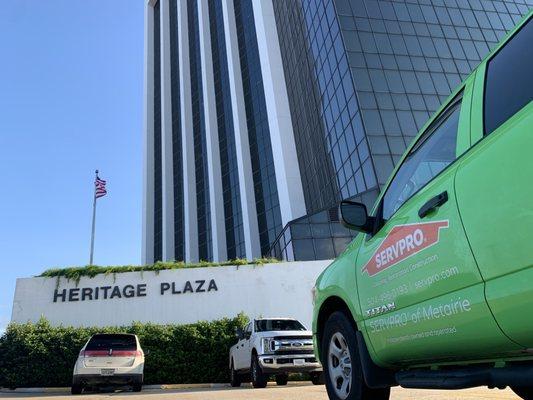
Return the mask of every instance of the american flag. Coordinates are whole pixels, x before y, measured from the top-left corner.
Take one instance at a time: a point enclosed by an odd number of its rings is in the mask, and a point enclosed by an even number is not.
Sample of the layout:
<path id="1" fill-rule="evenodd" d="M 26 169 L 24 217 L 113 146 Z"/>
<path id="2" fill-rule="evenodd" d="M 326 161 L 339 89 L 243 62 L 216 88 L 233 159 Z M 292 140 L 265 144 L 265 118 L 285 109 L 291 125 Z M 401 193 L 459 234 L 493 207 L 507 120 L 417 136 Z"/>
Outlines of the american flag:
<path id="1" fill-rule="evenodd" d="M 95 180 L 95 198 L 99 198 L 104 196 L 107 194 L 106 187 L 106 181 L 101 179 L 97 176 Z"/>

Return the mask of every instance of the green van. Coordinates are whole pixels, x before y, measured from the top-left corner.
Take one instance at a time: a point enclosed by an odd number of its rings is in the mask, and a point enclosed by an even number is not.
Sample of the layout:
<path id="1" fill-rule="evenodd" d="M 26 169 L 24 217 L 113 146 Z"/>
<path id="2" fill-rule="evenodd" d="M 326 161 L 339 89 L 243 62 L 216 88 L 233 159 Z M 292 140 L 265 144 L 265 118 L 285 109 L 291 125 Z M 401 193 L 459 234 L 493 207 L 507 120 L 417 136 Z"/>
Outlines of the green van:
<path id="1" fill-rule="evenodd" d="M 399 163 L 370 214 L 363 204 L 343 200 L 340 207 L 343 225 L 361 232 L 341 255 L 318 278 L 313 296 L 314 314 L 313 331 L 316 350 L 324 368 L 329 399 L 389 399 L 390 387 L 398 385 L 409 388 L 458 389 L 479 386 L 502 388 L 509 386 L 524 399 L 533 398 L 533 22 L 531 12 L 457 89 L 422 130 Z"/>

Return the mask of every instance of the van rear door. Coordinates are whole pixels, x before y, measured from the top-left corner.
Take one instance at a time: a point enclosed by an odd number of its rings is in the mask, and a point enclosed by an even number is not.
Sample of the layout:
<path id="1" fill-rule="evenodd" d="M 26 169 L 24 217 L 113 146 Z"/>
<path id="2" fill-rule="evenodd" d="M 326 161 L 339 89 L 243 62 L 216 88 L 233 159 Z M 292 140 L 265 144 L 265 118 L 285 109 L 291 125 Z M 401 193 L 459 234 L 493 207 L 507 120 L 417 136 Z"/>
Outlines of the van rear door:
<path id="1" fill-rule="evenodd" d="M 531 11 L 521 28 L 477 72 L 472 109 L 472 124 L 471 129 L 472 143 L 477 143 L 465 156 L 458 170 L 456 178 L 456 190 L 459 209 L 468 239 L 486 285 L 486 296 L 488 304 L 500 327 L 509 338 L 524 347 L 533 347 L 533 321 L 530 317 L 533 300 L 533 77 L 533 20 Z"/>
<path id="2" fill-rule="evenodd" d="M 83 352 L 84 362 L 85 367 L 90 368 L 110 368 L 129 367 L 133 365 L 135 358 L 139 353 L 135 336 L 128 334 L 97 334 L 91 338 Z"/>

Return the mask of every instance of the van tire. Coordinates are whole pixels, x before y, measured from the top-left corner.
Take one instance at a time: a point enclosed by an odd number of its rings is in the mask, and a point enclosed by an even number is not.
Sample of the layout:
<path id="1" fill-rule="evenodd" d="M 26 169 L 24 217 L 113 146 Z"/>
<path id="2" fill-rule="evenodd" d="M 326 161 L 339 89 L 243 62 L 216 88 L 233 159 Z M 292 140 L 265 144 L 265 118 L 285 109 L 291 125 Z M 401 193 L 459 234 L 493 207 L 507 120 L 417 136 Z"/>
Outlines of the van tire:
<path id="1" fill-rule="evenodd" d="M 321 343 L 322 364 L 324 369 L 324 375 L 327 392 L 330 400 L 388 400 L 390 397 L 390 388 L 371 389 L 365 384 L 356 337 L 356 330 L 352 323 L 344 313 L 338 311 L 331 314 L 326 322 Z M 332 348 L 330 353 L 330 344 Z"/>
<path id="2" fill-rule="evenodd" d="M 78 395 L 82 393 L 83 389 L 82 385 L 78 384 L 72 384 L 71 389 L 71 394 L 74 395 Z"/>
<path id="3" fill-rule="evenodd" d="M 251 373 L 252 383 L 253 388 L 264 388 L 267 386 L 268 378 L 268 374 L 264 374 L 259 364 L 258 357 L 254 354 L 252 357 Z"/>
<path id="4" fill-rule="evenodd" d="M 234 368 L 233 360 L 232 359 L 230 370 L 230 383 L 231 387 L 240 387 L 242 382 L 241 383 L 241 378 L 237 372 Z"/>
<path id="5" fill-rule="evenodd" d="M 524 400 L 533 400 L 533 387 L 529 386 L 525 387 L 511 387 L 512 390 L 520 397 Z"/>

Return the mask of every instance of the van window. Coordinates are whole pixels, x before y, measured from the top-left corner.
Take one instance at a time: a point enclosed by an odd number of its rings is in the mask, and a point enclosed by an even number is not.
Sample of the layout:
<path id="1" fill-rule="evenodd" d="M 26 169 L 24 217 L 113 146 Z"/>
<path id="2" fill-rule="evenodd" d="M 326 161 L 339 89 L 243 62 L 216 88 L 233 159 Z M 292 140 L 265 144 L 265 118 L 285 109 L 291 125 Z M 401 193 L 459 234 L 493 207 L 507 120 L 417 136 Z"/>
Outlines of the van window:
<path id="1" fill-rule="evenodd" d="M 533 23 L 531 19 L 504 45 L 488 63 L 486 77 L 484 101 L 484 134 L 487 135 L 491 133 L 525 106 L 533 100 Z"/>
<path id="2" fill-rule="evenodd" d="M 134 335 L 122 334 L 97 334 L 92 337 L 86 346 L 86 350 L 91 351 L 103 350 L 107 351 L 111 349 L 114 350 L 124 350 L 133 351 L 137 350 L 137 345 L 136 340 Z"/>
<path id="3" fill-rule="evenodd" d="M 456 159 L 456 149 L 459 117 L 461 101 L 456 101 L 444 112 L 420 138 L 406 157 L 387 190 L 383 198 L 382 218 L 387 220 L 410 198 Z"/>

